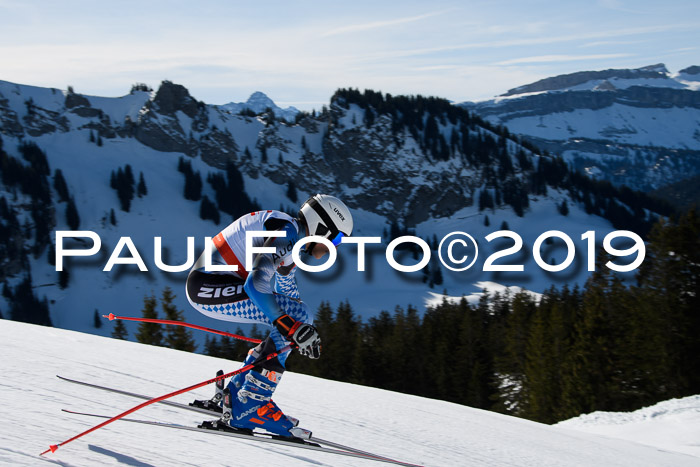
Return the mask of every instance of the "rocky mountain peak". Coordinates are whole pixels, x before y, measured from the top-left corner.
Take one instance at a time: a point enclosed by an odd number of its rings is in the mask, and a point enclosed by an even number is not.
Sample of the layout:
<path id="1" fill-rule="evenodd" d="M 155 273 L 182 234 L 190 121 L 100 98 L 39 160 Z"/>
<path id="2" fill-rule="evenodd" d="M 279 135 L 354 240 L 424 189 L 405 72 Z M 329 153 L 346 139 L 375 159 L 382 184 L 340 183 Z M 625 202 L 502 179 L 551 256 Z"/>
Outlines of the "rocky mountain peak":
<path id="1" fill-rule="evenodd" d="M 631 71 L 651 72 L 655 72 L 663 74 L 668 74 L 669 72 L 665 65 L 666 64 L 660 63 L 658 64 L 642 67 Z"/>
<path id="2" fill-rule="evenodd" d="M 171 115 L 180 110 L 192 119 L 197 113 L 198 109 L 198 104 L 196 100 L 192 98 L 188 90 L 184 86 L 167 81 L 163 81 L 154 98 L 153 103 L 161 114 Z"/>
<path id="3" fill-rule="evenodd" d="M 680 76 L 681 75 L 688 75 L 698 78 L 696 79 L 700 79 L 700 66 L 691 66 L 686 68 L 679 71 Z"/>
<path id="4" fill-rule="evenodd" d="M 251 106 L 257 107 L 262 106 L 273 108 L 277 107 L 273 100 L 268 97 L 264 92 L 256 91 L 249 97 L 246 103 Z"/>
<path id="5" fill-rule="evenodd" d="M 87 98 L 79 94 L 72 92 L 67 92 L 65 99 L 65 108 L 71 109 L 77 107 L 90 107 L 90 103 Z"/>
<path id="6" fill-rule="evenodd" d="M 577 86 L 593 81 L 599 81 L 615 79 L 668 79 L 669 73 L 664 64 L 656 64 L 634 69 L 610 69 L 599 71 L 583 71 L 546 78 L 526 85 L 511 89 L 503 95 L 504 97 L 536 92 L 565 90 Z"/>
<path id="7" fill-rule="evenodd" d="M 296 116 L 299 112 L 299 110 L 291 106 L 284 109 L 280 107 L 270 98 L 264 93 L 256 90 L 248 99 L 245 103 L 240 103 L 232 102 L 219 106 L 223 109 L 235 114 L 239 113 L 244 110 L 250 110 L 258 114 L 266 111 L 268 108 L 272 110 L 276 117 L 282 118 L 288 121 L 293 121 Z"/>

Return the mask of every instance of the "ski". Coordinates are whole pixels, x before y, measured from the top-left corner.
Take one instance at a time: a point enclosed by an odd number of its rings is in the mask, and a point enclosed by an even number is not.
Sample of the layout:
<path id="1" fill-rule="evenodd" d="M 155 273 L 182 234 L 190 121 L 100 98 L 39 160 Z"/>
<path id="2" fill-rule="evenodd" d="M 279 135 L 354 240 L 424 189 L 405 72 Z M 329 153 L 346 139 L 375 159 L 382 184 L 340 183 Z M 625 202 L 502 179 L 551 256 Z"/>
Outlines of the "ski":
<path id="1" fill-rule="evenodd" d="M 400 462 L 348 446 L 312 436 L 310 441 L 341 450 L 356 453 L 362 456 L 370 456 L 378 460 L 385 459 L 395 463 L 399 462 L 399 465 L 415 466 L 415 464 L 402 463 Z M 86 382 L 68 378 L 58 375 L 56 375 L 60 380 L 101 390 L 127 396 L 147 400 L 152 398 L 146 395 Z M 157 402 L 174 408 L 192 411 L 211 416 L 221 416 L 221 408 L 217 406 L 215 410 L 211 410 L 204 408 L 204 406 L 198 406 L 192 405 L 193 403 L 187 404 L 164 400 Z"/>
<path id="2" fill-rule="evenodd" d="M 119 389 L 109 387 L 86 382 L 67 378 L 59 375 L 55 375 L 61 380 L 72 383 L 123 395 L 135 398 L 148 400 L 152 397 L 144 395 Z M 212 415 L 221 414 L 220 410 L 216 411 L 207 409 L 201 406 L 196 406 L 171 401 L 165 400 L 157 402 L 172 407 L 192 411 L 207 415 Z"/>
<path id="3" fill-rule="evenodd" d="M 363 459 L 411 467 L 422 467 L 415 464 L 411 464 L 385 457 L 367 453 L 343 450 L 340 448 L 324 447 L 314 443 L 320 441 L 312 437 L 310 441 L 299 438 L 287 439 L 283 437 L 264 433 L 256 433 L 238 432 L 228 427 L 225 431 L 217 429 L 218 420 L 210 422 L 205 422 L 201 425 L 197 427 L 154 421 L 122 418 L 121 421 L 129 422 L 174 429 L 231 437 L 248 441 L 254 441 L 311 450 L 338 455 Z M 62 411 L 70 414 L 109 419 L 111 416 L 88 413 L 62 409 Z"/>

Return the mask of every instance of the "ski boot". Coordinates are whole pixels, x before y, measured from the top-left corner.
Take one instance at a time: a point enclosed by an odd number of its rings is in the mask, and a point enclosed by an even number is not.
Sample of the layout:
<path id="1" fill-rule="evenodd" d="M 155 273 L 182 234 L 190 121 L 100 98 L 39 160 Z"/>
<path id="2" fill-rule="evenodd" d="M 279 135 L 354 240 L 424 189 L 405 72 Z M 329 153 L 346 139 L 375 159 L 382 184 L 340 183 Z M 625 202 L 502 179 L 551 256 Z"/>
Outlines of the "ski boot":
<path id="1" fill-rule="evenodd" d="M 245 382 L 235 399 L 231 398 L 233 404 L 228 422 L 230 426 L 239 430 L 260 428 L 283 438 L 291 438 L 310 439 L 311 431 L 296 426 L 298 420 L 286 416 L 271 398 L 274 391 L 281 378 L 281 372 L 266 370 L 259 371 L 252 370 L 246 376 Z M 227 411 L 225 407 L 224 418 Z"/>
<path id="2" fill-rule="evenodd" d="M 268 355 L 276 350 L 273 340 L 269 337 L 257 346 L 249 351 L 243 363 L 243 367 L 253 363 L 257 360 L 262 360 Z M 233 376 L 228 384 L 227 388 L 230 392 L 233 401 L 236 400 L 239 392 L 246 382 L 246 378 L 251 370 Z M 280 376 L 284 371 L 284 367 L 276 357 L 268 362 L 264 362 L 259 365 L 275 370 Z M 299 420 L 294 417 L 284 415 L 294 427 L 298 426 Z M 254 368 L 259 371 L 258 365 Z M 270 402 L 274 403 L 270 398 Z"/>
<path id="3" fill-rule="evenodd" d="M 227 387 L 222 394 L 222 413 L 218 420 L 205 421 L 198 425 L 199 428 L 249 435 L 255 435 L 253 428 L 241 426 L 241 424 L 231 423 L 233 416 L 233 405 L 231 393 Z M 282 434 L 276 433 L 272 438 L 293 442 L 298 442 L 309 445 L 319 445 L 309 441 L 311 438 L 311 431 L 294 426 L 286 432 Z M 271 432 L 270 426 L 262 426 L 264 428 Z M 266 411 L 267 404 L 262 408 Z M 257 423 L 254 427 L 261 426 Z"/>
<path id="4" fill-rule="evenodd" d="M 250 352 L 245 363 L 259 361 L 260 363 L 250 370 L 233 378 L 228 387 L 231 393 L 232 409 L 232 415 L 229 423 L 233 428 L 248 429 L 260 428 L 283 437 L 291 437 L 296 436 L 289 430 L 299 432 L 303 430 L 296 428 L 299 420 L 286 416 L 272 400 L 272 396 L 285 370 L 283 365 L 277 357 L 267 361 L 266 357 L 277 350 L 272 339 L 268 338 Z"/>

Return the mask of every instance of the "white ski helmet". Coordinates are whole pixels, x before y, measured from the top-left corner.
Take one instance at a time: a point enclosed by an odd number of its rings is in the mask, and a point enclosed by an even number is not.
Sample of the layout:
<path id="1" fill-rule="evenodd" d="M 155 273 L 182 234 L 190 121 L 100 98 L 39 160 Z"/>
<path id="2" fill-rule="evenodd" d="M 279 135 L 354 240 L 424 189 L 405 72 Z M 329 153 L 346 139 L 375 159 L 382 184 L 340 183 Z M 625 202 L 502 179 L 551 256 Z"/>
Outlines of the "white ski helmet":
<path id="1" fill-rule="evenodd" d="M 333 196 L 322 194 L 315 194 L 300 207 L 299 216 L 302 222 L 306 224 L 309 235 L 318 235 L 331 240 L 335 246 L 339 245 L 343 237 L 351 235 L 353 227 L 353 220 L 350 211 L 344 203 L 337 198 Z M 311 251 L 314 244 L 310 244 L 306 251 Z"/>

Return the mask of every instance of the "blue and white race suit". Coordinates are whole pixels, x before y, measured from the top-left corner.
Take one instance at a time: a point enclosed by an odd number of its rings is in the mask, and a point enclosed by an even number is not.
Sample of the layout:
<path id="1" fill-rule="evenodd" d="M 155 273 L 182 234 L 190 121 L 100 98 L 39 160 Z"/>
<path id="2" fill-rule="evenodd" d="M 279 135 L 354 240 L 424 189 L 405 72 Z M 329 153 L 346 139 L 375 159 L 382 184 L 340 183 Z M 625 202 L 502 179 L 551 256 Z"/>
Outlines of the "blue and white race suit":
<path id="1" fill-rule="evenodd" d="M 215 249 L 212 255 L 212 264 L 238 265 L 238 272 L 205 271 L 203 254 L 188 275 L 186 291 L 190 304 L 201 313 L 212 318 L 226 321 L 267 325 L 272 328 L 270 336 L 278 350 L 289 343 L 272 324 L 281 314 L 287 314 L 296 320 L 311 324 L 313 320 L 307 305 L 300 301 L 295 276 L 296 267 L 292 259 L 292 247 L 305 233 L 297 220 L 286 214 L 278 211 L 268 210 L 247 214 L 234 221 L 213 239 Z M 273 247 L 276 253 L 256 253 L 250 272 L 244 269 L 246 254 L 246 231 L 281 231 L 285 233 L 285 237 L 254 237 L 252 243 L 254 247 Z M 283 366 L 288 353 L 277 358 Z"/>

